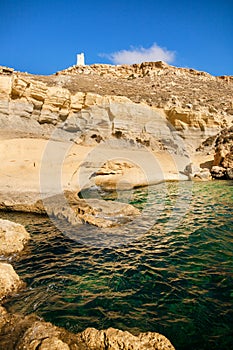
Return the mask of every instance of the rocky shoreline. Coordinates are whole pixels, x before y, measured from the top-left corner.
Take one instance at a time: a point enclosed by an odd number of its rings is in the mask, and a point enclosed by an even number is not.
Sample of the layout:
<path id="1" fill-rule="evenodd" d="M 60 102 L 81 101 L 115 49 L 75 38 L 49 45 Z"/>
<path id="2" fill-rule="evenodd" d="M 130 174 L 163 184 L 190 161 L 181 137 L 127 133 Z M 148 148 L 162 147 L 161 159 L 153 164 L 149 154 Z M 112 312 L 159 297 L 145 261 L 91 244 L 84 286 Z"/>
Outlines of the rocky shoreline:
<path id="1" fill-rule="evenodd" d="M 161 62 L 148 62 L 140 65 L 124 66 L 96 65 L 80 67 L 74 66 L 50 76 L 38 76 L 15 71 L 6 67 L 0 67 L 0 157 L 1 165 L 0 188 L 0 210 L 8 210 L 46 214 L 61 220 L 65 219 L 72 225 L 86 223 L 104 228 L 117 226 L 132 221 L 140 215 L 140 211 L 130 204 L 92 199 L 85 200 L 78 196 L 84 190 L 98 189 L 118 192 L 168 181 L 208 181 L 214 179 L 233 179 L 233 102 L 233 77 L 214 77 L 207 73 L 190 69 L 173 67 Z M 154 333 L 143 333 L 137 336 L 112 328 L 105 330 L 87 329 L 79 334 L 72 334 L 40 319 L 35 315 L 26 316 L 10 314 L 0 305 L 0 348 L 5 350 L 88 349 L 139 349 L 175 349 L 164 336 Z M 23 227 L 0 219 L 0 255 L 8 257 L 21 251 L 30 237 Z M 8 297 L 26 287 L 9 263 L 0 263 L 0 298 L 1 304 Z"/>
<path id="2" fill-rule="evenodd" d="M 112 328 L 104 330 L 99 330 L 92 328 L 88 328 L 82 332 L 75 334 L 69 332 L 64 329 L 55 326 L 45 321 L 34 314 L 26 316 L 8 313 L 6 309 L 1 305 L 7 297 L 20 292 L 21 288 L 27 288 L 26 284 L 22 282 L 10 264 L 5 262 L 0 262 L 0 348 L 6 350 L 47 350 L 51 349 L 56 350 L 111 350 L 118 350 L 122 349 L 135 350 L 153 349 L 162 350 L 174 350 L 174 347 L 166 337 L 158 333 L 152 332 L 140 333 L 137 337 L 128 332 Z M 29 239 L 29 235 L 22 225 L 16 224 L 7 220 L 0 220 L 0 244 L 1 250 L 0 254 L 4 256 L 21 251 L 26 243 Z"/>
<path id="3" fill-rule="evenodd" d="M 172 67 L 162 62 L 148 62 L 140 65 L 124 66 L 96 65 L 80 67 L 74 66 L 50 76 L 38 76 L 15 71 L 6 67 L 0 67 L 0 152 L 1 167 L 0 192 L 28 191 L 41 193 L 41 169 L 43 170 L 42 179 L 55 178 L 56 170 L 62 172 L 61 183 L 62 190 L 79 191 L 85 186 L 101 186 L 107 190 L 125 186 L 132 188 L 169 180 L 205 180 L 213 178 L 232 178 L 232 135 L 233 107 L 232 103 L 233 85 L 232 77 L 214 77 L 207 73 L 189 69 Z M 43 191 L 54 192 L 54 185 L 51 180 Z M 151 168 L 141 160 L 150 157 Z M 83 179 L 76 178 L 80 170 Z M 191 173 L 185 168 L 191 164 Z M 88 183 L 84 183 L 83 178 L 87 176 Z M 218 166 L 225 169 L 211 168 Z"/>

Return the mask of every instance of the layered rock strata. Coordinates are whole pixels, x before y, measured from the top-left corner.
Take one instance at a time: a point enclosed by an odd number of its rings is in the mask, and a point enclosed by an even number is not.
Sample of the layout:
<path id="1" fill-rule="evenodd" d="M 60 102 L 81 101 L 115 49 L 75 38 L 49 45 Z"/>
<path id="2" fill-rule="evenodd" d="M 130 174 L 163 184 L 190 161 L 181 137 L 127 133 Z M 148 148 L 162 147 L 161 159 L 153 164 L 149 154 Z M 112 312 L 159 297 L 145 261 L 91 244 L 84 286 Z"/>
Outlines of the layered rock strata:
<path id="1" fill-rule="evenodd" d="M 177 68 L 167 65 L 162 62 L 152 62 L 139 65 L 125 66 L 96 65 L 80 67 L 76 66 L 60 72 L 54 76 L 42 77 L 16 72 L 0 75 L 0 89 L 1 107 L 0 111 L 1 123 L 4 127 L 16 127 L 23 132 L 26 124 L 28 132 L 43 133 L 51 131 L 55 125 L 69 133 L 76 133 L 88 142 L 100 142 L 102 138 L 106 139 L 111 135 L 118 137 L 133 138 L 152 147 L 170 147 L 169 142 L 178 134 L 182 135 L 185 139 L 187 147 L 192 150 L 206 138 L 215 134 L 223 128 L 229 126 L 233 119 L 233 107 L 232 103 L 233 81 L 232 77 L 214 77 L 207 73 L 196 71 L 192 69 Z M 174 127 L 173 136 L 170 127 Z"/>
<path id="2" fill-rule="evenodd" d="M 138 65 L 126 66 L 96 65 L 79 67 L 75 66 L 51 76 L 39 76 L 18 72 L 6 67 L 0 68 L 0 158 L 1 164 L 0 193 L 8 193 L 9 202 L 16 192 L 27 196 L 27 192 L 49 196 L 56 195 L 65 190 L 78 192 L 86 187 L 98 186 L 105 190 L 121 190 L 157 183 L 161 181 L 195 179 L 206 180 L 211 178 L 207 170 L 211 168 L 211 162 L 226 169 L 224 176 L 231 177 L 231 166 L 220 165 L 217 158 L 222 156 L 219 146 L 214 160 L 214 147 L 207 149 L 201 146 L 208 140 L 215 139 L 217 134 L 227 127 L 232 134 L 233 108 L 232 100 L 233 90 L 233 77 L 214 77 L 207 73 L 185 68 L 176 68 L 160 62 L 150 62 Z M 232 152 L 231 147 L 224 156 L 224 164 L 230 161 Z M 190 173 L 186 167 L 193 163 L 199 170 L 195 173 Z M 39 201 L 36 206 L 34 201 L 32 207 L 38 212 L 42 211 Z M 102 155 L 107 148 L 110 152 L 104 159 Z M 2 208 L 11 206 L 2 201 Z M 20 198 L 20 206 L 25 199 Z M 76 176 L 81 173 L 82 180 Z"/>

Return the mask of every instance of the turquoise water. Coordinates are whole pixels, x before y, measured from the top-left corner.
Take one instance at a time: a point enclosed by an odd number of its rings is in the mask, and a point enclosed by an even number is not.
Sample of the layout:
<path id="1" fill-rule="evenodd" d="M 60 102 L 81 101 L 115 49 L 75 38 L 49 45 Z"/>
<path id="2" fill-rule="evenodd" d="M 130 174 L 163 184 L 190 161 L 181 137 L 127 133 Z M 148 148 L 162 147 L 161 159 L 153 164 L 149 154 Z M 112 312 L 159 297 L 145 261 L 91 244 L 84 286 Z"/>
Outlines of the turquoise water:
<path id="1" fill-rule="evenodd" d="M 233 340 L 233 229 L 232 217 L 233 196 L 233 182 L 217 182 L 194 183 L 187 196 L 187 183 L 172 183 L 166 184 L 167 191 L 164 196 L 164 183 L 149 189 L 138 189 L 130 193 L 130 201 L 141 209 L 145 209 L 145 202 L 149 203 L 150 217 L 157 217 L 147 230 L 140 234 L 140 227 L 136 230 L 132 226 L 131 238 L 116 244 L 89 244 L 91 235 L 97 234 L 87 225 L 78 227 L 75 241 L 57 229 L 47 217 L 9 213 L 0 213 L 1 217 L 11 219 L 26 225 L 33 238 L 24 252 L 12 261 L 16 270 L 27 283 L 27 289 L 7 302 L 7 307 L 12 310 L 26 314 L 33 312 L 56 324 L 74 332 L 80 331 L 90 326 L 100 329 L 112 326 L 137 334 L 142 331 L 155 331 L 166 335 L 178 350 L 190 349 L 195 350 L 219 349 L 223 350 L 232 348 Z M 187 197 L 187 201 L 179 202 L 178 198 L 183 195 Z M 98 233 L 109 239 L 107 234 L 98 229 Z M 174 226 L 171 216 L 179 218 Z M 106 198 L 115 194 L 100 194 Z M 82 237 L 89 236 L 89 240 L 85 241 Z"/>

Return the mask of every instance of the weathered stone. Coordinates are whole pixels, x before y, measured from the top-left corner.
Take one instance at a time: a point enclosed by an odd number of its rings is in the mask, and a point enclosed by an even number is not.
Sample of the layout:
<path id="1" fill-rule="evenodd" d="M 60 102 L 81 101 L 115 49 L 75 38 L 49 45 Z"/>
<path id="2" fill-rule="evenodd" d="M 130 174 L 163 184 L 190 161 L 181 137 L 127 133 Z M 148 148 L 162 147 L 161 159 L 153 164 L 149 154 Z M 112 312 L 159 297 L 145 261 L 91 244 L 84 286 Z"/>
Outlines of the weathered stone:
<path id="1" fill-rule="evenodd" d="M 57 350 L 68 350 L 71 348 L 68 345 L 61 340 L 56 337 L 52 337 L 50 338 L 45 339 L 41 342 L 40 349 L 41 350 L 52 350 L 50 349 Z M 33 345 L 33 347 L 32 350 L 36 349 Z M 30 350 L 30 348 L 27 349 Z"/>
<path id="2" fill-rule="evenodd" d="M 106 189 L 123 189 L 146 185 L 164 180 L 179 180 L 184 178 L 179 173 L 189 161 L 187 155 L 195 156 L 195 151 L 201 145 L 203 141 L 215 136 L 222 128 L 227 129 L 217 137 L 215 164 L 229 170 L 233 167 L 232 150 L 232 96 L 233 90 L 232 77 L 219 78 L 191 69 L 172 67 L 162 62 L 149 62 L 128 66 L 95 65 L 80 67 L 75 66 L 52 76 L 37 76 L 0 68 L 0 117 L 1 137 L 6 140 L 0 142 L 2 167 L 1 186 L 5 190 L 23 192 L 26 187 L 38 194 L 39 190 L 40 167 L 44 160 L 42 150 L 47 148 L 38 135 L 44 138 L 50 137 L 55 140 L 57 152 L 61 144 L 68 147 L 63 141 L 72 140 L 83 147 L 75 151 L 72 165 L 66 168 L 64 189 L 79 190 L 78 185 L 74 185 L 74 178 L 87 153 L 84 148 L 96 147 L 98 143 L 103 144 L 107 141 L 124 141 L 127 153 L 130 145 L 143 146 L 149 151 L 167 152 L 174 157 L 177 167 L 176 171 L 169 169 L 171 163 L 161 160 L 162 175 L 158 179 L 145 176 L 143 167 L 122 168 L 122 173 L 116 170 L 100 173 L 92 178 L 94 184 Z M 14 196 L 0 202 L 0 208 L 44 212 L 42 202 L 15 201 Z M 90 207 L 85 207 L 85 217 L 76 216 L 81 220 L 92 222 L 99 213 L 95 209 L 91 215 Z M 208 171 L 199 170 L 192 175 L 204 179 L 209 178 Z M 70 221 L 74 221 L 64 208 L 56 208 L 54 215 L 68 215 Z M 20 133 L 26 135 L 28 142 L 14 142 Z M 56 153 L 46 165 L 48 173 L 56 158 Z M 37 140 L 32 147 L 29 138 L 36 136 Z M 178 157 L 182 157 L 182 168 L 177 161 Z M 203 158 L 207 156 L 203 151 Z M 17 152 L 12 152 L 15 147 Z M 81 157 L 83 151 L 85 156 Z"/>
<path id="3" fill-rule="evenodd" d="M 40 77 L 11 71 L 11 75 L 0 74 L 0 94 L 5 101 L 10 101 L 13 97 L 15 102 L 25 104 L 9 110 L 5 105 L 2 111 L 2 115 L 16 114 L 21 118 L 28 118 L 27 128 L 36 130 L 36 124 L 31 124 L 30 115 L 44 127 L 48 126 L 59 125 L 76 112 L 82 111 L 81 115 L 85 122 L 77 126 L 72 119 L 64 127 L 64 131 L 85 133 L 85 142 L 90 142 L 93 134 L 98 134 L 103 138 L 120 131 L 124 138 L 143 138 L 140 134 L 143 129 L 145 139 L 149 140 L 154 135 L 156 141 L 162 141 L 166 148 L 171 143 L 170 150 L 177 152 L 176 146 L 177 142 L 174 137 L 174 130 L 178 131 L 184 139 L 185 147 L 190 150 L 197 148 L 203 140 L 209 136 L 217 134 L 221 128 L 231 124 L 232 118 L 232 79 L 220 79 L 203 72 L 193 70 L 173 67 L 160 62 L 150 62 L 131 66 L 125 65 L 120 66 L 98 65 L 79 67 L 75 66 L 61 72 L 56 76 Z M 165 118 L 174 129 L 170 134 L 164 122 Z M 85 109 L 89 109 L 88 118 L 84 117 Z M 129 83 L 128 79 L 131 75 L 135 78 Z M 17 124 L 11 127 L 17 129 Z M 91 80 L 87 75 L 91 74 Z M 28 102 L 29 108 L 25 107 Z"/>
<path id="4" fill-rule="evenodd" d="M 61 108 L 69 107 L 70 105 L 70 94 L 69 90 L 56 86 L 52 86 L 54 87 L 48 87 L 48 88 L 45 99 L 45 105 L 49 105 Z"/>
<path id="5" fill-rule="evenodd" d="M 82 109 L 84 105 L 84 102 L 86 94 L 85 94 L 81 92 L 77 92 L 76 94 L 72 95 L 71 96 L 71 101 L 70 105 L 71 109 L 75 112 L 76 111 L 78 111 Z"/>
<path id="6" fill-rule="evenodd" d="M 226 173 L 227 179 L 233 180 L 233 168 L 228 168 L 227 170 L 226 168 Z"/>
<path id="7" fill-rule="evenodd" d="M 4 120 L 9 114 L 9 104 L 10 104 L 8 100 L 5 100 L 1 99 L 0 102 L 0 120 L 1 126 L 5 127 L 4 126 L 4 122 L 2 122 L 6 120 Z M 6 122 L 5 125 L 6 127 Z"/>
<path id="8" fill-rule="evenodd" d="M 0 263 L 0 301 L 6 297 L 18 291 L 23 285 L 23 284 L 20 280 L 19 276 L 16 273 L 11 265 L 6 263 Z"/>
<path id="9" fill-rule="evenodd" d="M 69 350 L 69 346 L 60 339 L 59 338 L 61 334 L 60 330 L 56 327 L 49 323 L 42 322 L 40 321 L 36 321 L 27 329 L 19 343 L 17 347 L 18 350 L 24 350 L 22 349 L 33 350 L 39 349 L 44 350 L 50 349 L 63 350 Z"/>
<path id="10" fill-rule="evenodd" d="M 213 166 L 211 169 L 211 174 L 213 178 L 220 179 L 226 179 L 226 169 L 222 167 L 218 166 Z"/>
<path id="11" fill-rule="evenodd" d="M 184 170 L 184 174 L 188 175 L 192 175 L 194 176 L 195 174 L 200 172 L 200 167 L 195 164 L 191 163 L 187 165 Z"/>
<path id="12" fill-rule="evenodd" d="M 230 127 L 230 128 L 222 130 L 218 135 L 215 141 L 215 151 L 214 162 L 214 166 L 221 166 L 225 168 L 232 168 L 233 166 L 233 127 Z"/>
<path id="13" fill-rule="evenodd" d="M 208 181 L 212 180 L 212 177 L 209 169 L 205 169 L 204 167 L 204 169 L 200 169 L 200 171 L 195 173 L 192 177 L 191 175 L 191 179 L 195 181 L 195 180 L 198 181 Z"/>
<path id="14" fill-rule="evenodd" d="M 191 163 L 185 167 L 184 174 L 190 177 L 189 178 L 189 179 L 195 181 L 208 181 L 212 179 L 210 171 L 208 168 L 201 168 L 195 164 Z"/>
<path id="15" fill-rule="evenodd" d="M 23 316 L 16 314 L 12 314 L 6 313 L 6 310 L 0 307 L 0 348 L 6 350 L 51 350 L 88 350 L 86 346 L 82 342 L 77 339 L 77 336 L 61 328 L 54 326 L 50 323 L 45 322 L 35 315 Z"/>
<path id="16" fill-rule="evenodd" d="M 36 100 L 37 101 L 44 102 L 44 100 L 45 100 L 48 88 L 46 85 L 46 84 L 36 81 L 32 81 L 30 85 L 30 94 L 31 98 Z"/>
<path id="17" fill-rule="evenodd" d="M 9 112 L 10 116 L 11 114 L 15 116 L 15 117 L 26 118 L 30 119 L 31 115 L 33 111 L 33 104 L 31 103 L 26 102 L 22 100 L 18 101 L 11 101 L 11 103 L 9 105 Z"/>
<path id="18" fill-rule="evenodd" d="M 25 230 L 24 226 L 15 223 L 7 220 L 4 220 L 0 219 L 0 254 L 6 255 L 14 253 L 19 252 L 24 248 L 24 246 L 29 239 L 30 237 L 29 233 Z"/>
<path id="19" fill-rule="evenodd" d="M 27 192 L 20 192 L 14 191 L 16 192 L 0 192 L 0 209 L 5 210 L 17 211 L 22 212 L 31 212 L 40 214 L 44 214 L 46 213 L 39 193 Z"/>
<path id="20" fill-rule="evenodd" d="M 112 227 L 130 221 L 138 215 L 140 214 L 139 210 L 129 204 L 112 201 L 106 201 L 98 199 L 89 199 L 87 200 L 81 199 L 71 192 L 65 192 L 65 194 L 50 196 L 45 197 L 42 202 L 38 193 L 24 193 L 20 195 L 16 192 L 14 193 L 1 193 L 0 198 L 0 209 L 10 210 L 14 211 L 31 212 L 50 215 L 60 220 L 65 220 L 74 225 L 84 223 L 88 223 L 100 227 Z"/>
<path id="21" fill-rule="evenodd" d="M 0 98 L 2 99 L 9 100 L 10 98 L 11 91 L 12 87 L 12 77 L 10 76 L 0 75 Z"/>
<path id="22" fill-rule="evenodd" d="M 27 80 L 21 78 L 15 77 L 13 80 L 12 88 L 11 93 L 11 97 L 14 99 L 22 97 L 25 93 L 26 90 L 30 84 Z"/>
<path id="23" fill-rule="evenodd" d="M 25 316 L 25 317 L 15 314 L 8 314 L 5 309 L 0 306 L 0 348 L 6 350 L 62 350 L 136 350 L 175 350 L 170 341 L 164 336 L 156 332 L 140 333 L 137 337 L 128 332 L 112 328 L 104 330 L 99 330 L 92 328 L 88 328 L 82 332 L 75 334 L 69 332 L 64 329 L 54 326 L 51 323 L 45 322 L 34 315 Z"/>
<path id="24" fill-rule="evenodd" d="M 127 350 L 147 350 L 151 349 L 158 350 L 174 350 L 173 346 L 167 338 L 160 334 L 152 332 L 144 333 L 139 334 L 139 336 L 135 336 L 128 332 L 112 328 L 108 328 L 107 330 L 101 330 L 99 331 L 93 328 L 88 328 L 79 334 L 78 333 L 78 338 L 82 340 L 86 344 L 88 349 L 103 350 L 118 350 L 122 349 Z"/>
<path id="25" fill-rule="evenodd" d="M 0 337 L 1 335 L 1 330 L 6 323 L 7 321 L 7 312 L 5 308 L 0 305 Z M 0 343 L 1 345 L 1 341 Z"/>
<path id="26" fill-rule="evenodd" d="M 111 227 L 119 225 L 130 221 L 140 214 L 139 210 L 129 204 L 112 201 L 106 201 L 98 199 L 79 199 L 76 195 L 72 193 L 66 192 L 65 197 L 61 195 L 50 197 L 44 200 L 45 207 L 48 214 L 62 220 L 67 220 L 70 224 L 75 225 L 82 222 L 86 223 L 91 224 L 98 227 Z"/>

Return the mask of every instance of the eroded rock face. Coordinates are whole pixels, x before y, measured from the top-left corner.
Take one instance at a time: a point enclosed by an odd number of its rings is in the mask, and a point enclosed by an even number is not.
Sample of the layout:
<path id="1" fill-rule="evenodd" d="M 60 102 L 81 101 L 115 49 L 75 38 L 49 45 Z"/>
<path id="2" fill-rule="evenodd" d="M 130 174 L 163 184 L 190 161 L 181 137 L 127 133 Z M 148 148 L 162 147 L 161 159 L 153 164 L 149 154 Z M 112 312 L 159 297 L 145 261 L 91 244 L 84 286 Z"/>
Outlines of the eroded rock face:
<path id="1" fill-rule="evenodd" d="M 211 175 L 212 173 L 213 178 L 218 179 L 226 179 L 226 169 L 222 167 L 218 166 L 213 166 L 211 170 Z"/>
<path id="2" fill-rule="evenodd" d="M 233 127 L 229 127 L 231 128 L 225 129 L 217 136 L 215 143 L 215 153 L 213 166 L 211 170 L 212 175 L 214 178 L 221 179 L 231 179 L 233 178 L 232 174 L 233 170 Z"/>
<path id="3" fill-rule="evenodd" d="M 30 237 L 29 233 L 25 230 L 24 226 L 21 225 L 7 220 L 4 220 L 0 219 L 0 255 L 6 255 L 19 252 L 23 249 L 25 244 L 26 244 Z"/>
<path id="4" fill-rule="evenodd" d="M 21 282 L 19 277 L 16 273 L 11 265 L 6 263 L 0 263 L 0 301 L 11 294 L 16 292 L 21 288 L 25 285 Z"/>
<path id="5" fill-rule="evenodd" d="M 152 148 L 156 146 L 169 148 L 177 152 L 177 136 L 182 135 L 188 148 L 193 150 L 199 146 L 204 139 L 219 132 L 222 128 L 230 125 L 233 118 L 232 94 L 233 88 L 232 77 L 220 78 L 214 77 L 207 73 L 188 69 L 172 67 L 162 62 L 149 62 L 138 65 L 126 66 L 95 65 L 82 67 L 76 66 L 49 77 L 41 77 L 12 71 L 8 74 L 1 68 L 0 75 L 0 127 L 39 134 L 49 135 L 55 127 L 59 127 L 66 137 L 72 137 L 74 133 L 85 143 L 97 143 L 110 137 L 122 137 L 128 139 L 139 139 L 145 144 Z"/>
<path id="6" fill-rule="evenodd" d="M 180 137 L 173 131 L 167 125 L 166 115 L 163 111 L 144 104 L 139 104 L 132 102 L 129 98 L 121 96 L 113 96 L 109 95 L 103 96 L 89 92 L 76 92 L 73 96 L 68 89 L 58 86 L 49 86 L 28 77 L 21 78 L 20 76 L 10 77 L 0 76 L 2 96 L 0 110 L 0 124 L 2 128 L 14 129 L 22 132 L 26 130 L 29 132 L 39 135 L 44 134 L 49 135 L 54 128 L 58 127 L 63 138 L 72 138 L 75 132 L 76 137 L 81 138 L 83 144 L 94 144 L 111 137 L 138 140 L 153 147 L 158 147 L 160 141 L 167 148 L 177 151 L 179 144 L 176 139 Z M 185 152 L 182 148 L 178 152 Z M 176 144 L 176 149 L 172 146 Z"/>
<path id="7" fill-rule="evenodd" d="M 190 165 L 187 165 L 184 171 L 184 175 L 185 173 L 189 178 L 190 180 L 197 181 L 208 181 L 212 179 L 210 171 L 208 168 L 201 168 L 198 166 L 192 163 L 188 164 Z"/>
<path id="8" fill-rule="evenodd" d="M 233 125 L 231 128 L 225 129 L 220 133 L 215 142 L 215 149 L 214 166 L 221 166 L 227 169 L 228 168 L 233 168 Z"/>
<path id="9" fill-rule="evenodd" d="M 226 169 L 226 175 L 227 179 L 233 180 L 233 167 L 231 168 Z"/>

